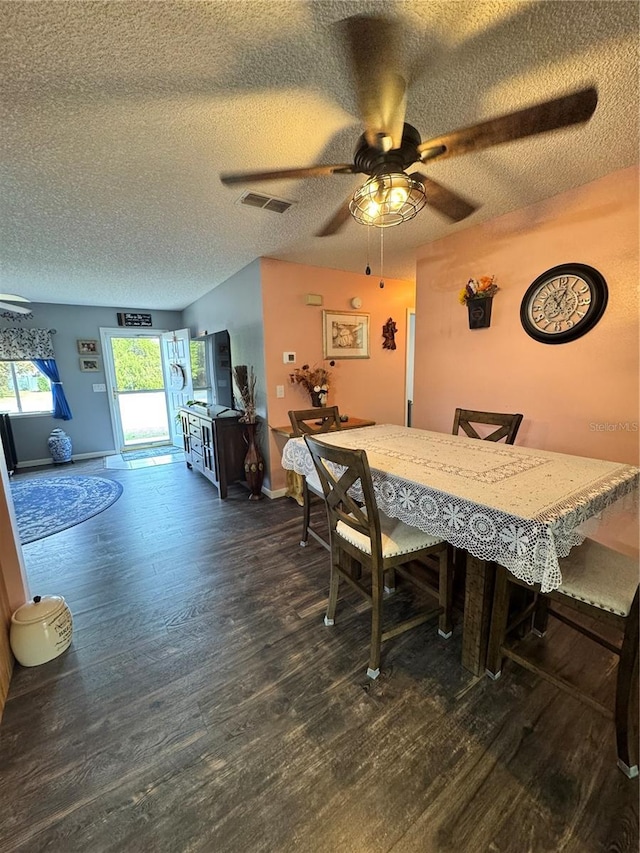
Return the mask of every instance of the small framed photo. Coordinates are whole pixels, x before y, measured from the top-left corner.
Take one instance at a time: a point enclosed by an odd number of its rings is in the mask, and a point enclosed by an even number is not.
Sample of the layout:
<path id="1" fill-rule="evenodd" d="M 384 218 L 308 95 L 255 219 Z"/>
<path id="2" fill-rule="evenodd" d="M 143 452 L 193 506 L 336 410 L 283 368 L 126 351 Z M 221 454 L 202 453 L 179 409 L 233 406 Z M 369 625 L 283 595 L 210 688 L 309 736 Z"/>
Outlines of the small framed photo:
<path id="1" fill-rule="evenodd" d="M 96 372 L 100 371 L 100 359 L 96 357 L 80 357 L 80 370 L 87 372 Z"/>
<path id="2" fill-rule="evenodd" d="M 325 310 L 323 314 L 323 346 L 325 359 L 369 358 L 369 336 L 370 314 L 347 312 L 337 312 Z"/>
<path id="3" fill-rule="evenodd" d="M 96 355 L 98 352 L 98 340 L 78 340 L 77 343 L 78 352 L 82 355 L 84 354 L 91 355 Z"/>

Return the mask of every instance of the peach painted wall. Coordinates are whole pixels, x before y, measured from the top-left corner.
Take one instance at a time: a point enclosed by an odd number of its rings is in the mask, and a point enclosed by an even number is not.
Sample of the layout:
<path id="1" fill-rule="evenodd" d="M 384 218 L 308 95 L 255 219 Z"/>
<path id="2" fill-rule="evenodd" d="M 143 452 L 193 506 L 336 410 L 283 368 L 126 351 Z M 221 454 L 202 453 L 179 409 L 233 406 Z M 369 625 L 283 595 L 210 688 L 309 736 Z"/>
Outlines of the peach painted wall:
<path id="1" fill-rule="evenodd" d="M 637 464 L 639 445 L 638 294 L 639 168 L 631 167 L 550 199 L 455 234 L 424 247 L 418 254 L 417 273 L 415 381 L 413 423 L 418 427 L 450 432 L 455 407 L 525 413 L 517 443 L 573 454 Z M 571 343 L 547 346 L 533 340 L 523 331 L 519 317 L 520 303 L 529 284 L 546 269 L 568 261 L 592 265 L 604 275 L 609 287 L 609 302 L 603 317 L 593 330 Z M 469 331 L 466 309 L 457 302 L 457 293 L 469 277 L 495 273 L 501 290 L 494 299 L 491 329 Z"/>
<path id="2" fill-rule="evenodd" d="M 385 288 L 380 290 L 378 277 L 284 262 L 264 257 L 261 262 L 267 401 L 269 426 L 287 425 L 289 409 L 310 407 L 308 395 L 298 386 L 292 386 L 289 381 L 290 367 L 283 363 L 283 352 L 296 352 L 296 366 L 321 363 L 323 359 L 322 310 L 354 311 L 349 302 L 358 295 L 363 302 L 359 311 L 370 315 L 370 359 L 337 360 L 333 371 L 328 403 L 338 405 L 342 413 L 379 422 L 404 424 L 406 403 L 405 390 L 407 308 L 413 308 L 415 287 L 413 282 L 385 278 Z M 285 487 L 285 474 L 280 465 L 281 452 L 284 441 L 270 435 L 271 488 L 275 490 Z M 382 350 L 382 327 L 391 316 L 397 325 L 396 350 Z M 303 300 L 307 293 L 321 294 L 324 300 L 323 307 L 307 306 Z M 276 397 L 276 385 L 284 385 L 285 398 Z"/>

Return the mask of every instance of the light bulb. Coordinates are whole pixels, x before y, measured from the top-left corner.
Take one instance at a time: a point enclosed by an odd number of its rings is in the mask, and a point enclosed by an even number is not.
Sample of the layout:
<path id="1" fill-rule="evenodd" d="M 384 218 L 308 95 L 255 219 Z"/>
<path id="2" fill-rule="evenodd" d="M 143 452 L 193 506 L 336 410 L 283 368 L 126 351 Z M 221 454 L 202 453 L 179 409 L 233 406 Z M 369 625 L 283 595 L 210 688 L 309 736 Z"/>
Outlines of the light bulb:
<path id="1" fill-rule="evenodd" d="M 386 200 L 391 210 L 399 210 L 406 202 L 408 198 L 408 193 L 406 188 L 401 186 L 391 188 L 388 192 Z"/>
<path id="2" fill-rule="evenodd" d="M 374 219 L 379 215 L 380 211 L 380 206 L 377 202 L 373 200 L 369 200 L 366 210 L 367 215 Z"/>

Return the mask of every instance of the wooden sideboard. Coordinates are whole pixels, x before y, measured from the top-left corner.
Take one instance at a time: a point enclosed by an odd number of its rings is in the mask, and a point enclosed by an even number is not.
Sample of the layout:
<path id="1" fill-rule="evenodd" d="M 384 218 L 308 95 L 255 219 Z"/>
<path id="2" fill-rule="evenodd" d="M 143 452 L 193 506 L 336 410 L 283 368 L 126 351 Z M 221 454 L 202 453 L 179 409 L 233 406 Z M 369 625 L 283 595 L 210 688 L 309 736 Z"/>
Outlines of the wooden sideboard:
<path id="1" fill-rule="evenodd" d="M 286 470 L 286 489 L 285 496 L 293 498 L 301 507 L 304 504 L 303 497 L 303 480 L 302 476 L 291 470 Z M 341 430 L 345 430 L 371 426 L 375 425 L 376 422 L 372 420 L 349 417 L 348 421 L 341 422 Z M 274 427 L 271 428 L 274 433 L 288 438 L 295 437 L 290 423 L 286 426 Z M 333 428 L 329 431 L 335 431 Z"/>
<path id="2" fill-rule="evenodd" d="M 229 484 L 244 479 L 244 459 L 247 449 L 244 434 L 243 424 L 239 423 L 239 413 L 229 413 L 216 417 L 193 411 L 189 408 L 181 408 L 179 412 L 183 437 L 186 463 L 189 468 L 198 471 L 218 488 L 221 500 L 226 498 Z"/>
<path id="3" fill-rule="evenodd" d="M 341 429 L 343 430 L 371 426 L 375 425 L 376 421 L 349 417 L 349 420 L 341 423 Z M 293 437 L 294 435 L 291 424 L 285 426 L 273 427 L 271 428 L 274 433 L 288 437 Z"/>

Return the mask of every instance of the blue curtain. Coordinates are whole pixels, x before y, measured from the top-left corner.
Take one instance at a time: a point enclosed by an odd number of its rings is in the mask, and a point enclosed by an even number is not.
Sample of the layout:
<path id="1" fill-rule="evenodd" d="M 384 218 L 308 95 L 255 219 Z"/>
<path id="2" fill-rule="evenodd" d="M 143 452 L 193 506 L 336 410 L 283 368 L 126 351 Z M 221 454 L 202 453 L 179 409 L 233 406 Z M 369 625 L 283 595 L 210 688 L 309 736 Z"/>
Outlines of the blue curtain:
<path id="1" fill-rule="evenodd" d="M 72 419 L 72 414 L 62 387 L 58 371 L 57 365 L 54 359 L 31 359 L 35 365 L 51 382 L 54 408 L 53 409 L 53 418 L 57 419 L 68 420 Z"/>

